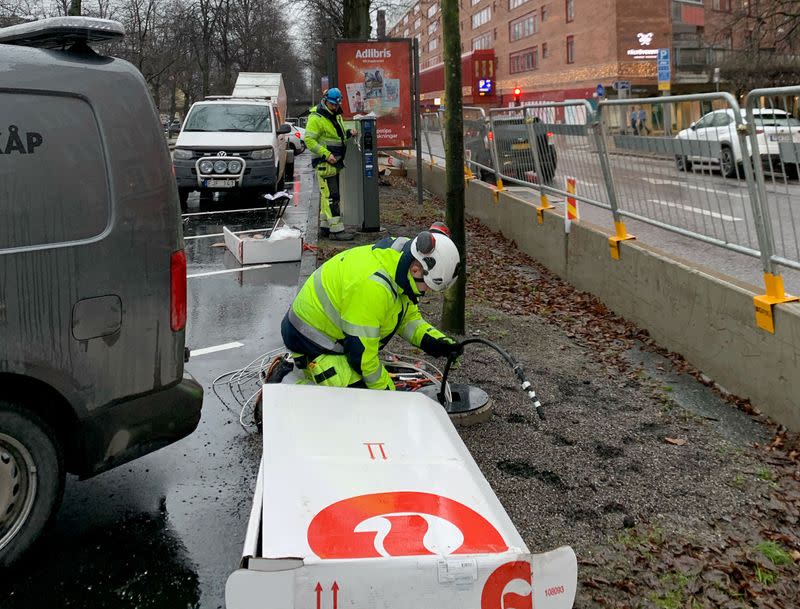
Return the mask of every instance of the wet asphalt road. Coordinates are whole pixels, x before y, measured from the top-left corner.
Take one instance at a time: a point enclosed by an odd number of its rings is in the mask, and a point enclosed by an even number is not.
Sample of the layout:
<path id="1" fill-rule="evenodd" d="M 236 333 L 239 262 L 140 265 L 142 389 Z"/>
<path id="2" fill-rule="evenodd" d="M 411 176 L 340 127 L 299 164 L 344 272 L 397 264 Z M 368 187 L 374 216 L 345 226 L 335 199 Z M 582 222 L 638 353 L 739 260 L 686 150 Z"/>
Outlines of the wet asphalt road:
<path id="1" fill-rule="evenodd" d="M 192 357 L 186 368 L 205 388 L 202 418 L 199 427 L 189 438 L 87 481 L 68 478 L 61 508 L 52 529 L 28 558 L 1 576 L 0 609 L 73 607 L 92 608 L 223 608 L 226 577 L 238 566 L 261 452 L 260 436 L 239 426 L 239 413 L 225 407 L 211 390 L 212 381 L 224 372 L 245 366 L 263 353 L 280 345 L 279 323 L 296 291 L 301 263 L 283 263 L 260 269 L 242 272 L 234 257 L 223 247 L 211 247 L 224 237 L 204 237 L 222 232 L 223 224 L 235 231 L 269 227 L 265 210 L 192 215 L 200 212 L 250 208 L 260 204 L 256 201 L 222 200 L 199 207 L 199 200 L 192 198 L 184 223 L 188 264 L 188 311 L 187 346 L 194 350 L 237 342 L 242 346 Z M 300 183 L 296 203 L 287 209 L 286 222 L 304 229 L 313 192 L 308 155 L 296 158 L 296 176 Z M 203 275 L 221 269 L 235 272 Z"/>

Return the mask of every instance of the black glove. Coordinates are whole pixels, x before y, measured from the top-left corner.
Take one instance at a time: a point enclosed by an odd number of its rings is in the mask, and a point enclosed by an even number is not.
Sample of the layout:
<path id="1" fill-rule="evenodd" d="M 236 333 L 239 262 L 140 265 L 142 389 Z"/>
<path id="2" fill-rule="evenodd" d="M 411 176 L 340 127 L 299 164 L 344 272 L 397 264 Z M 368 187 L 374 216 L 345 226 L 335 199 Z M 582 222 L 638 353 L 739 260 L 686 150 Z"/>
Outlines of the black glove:
<path id="1" fill-rule="evenodd" d="M 447 357 L 453 354 L 460 356 L 463 350 L 462 346 L 449 337 L 435 338 L 427 334 L 423 336 L 420 347 L 425 353 L 433 357 Z"/>

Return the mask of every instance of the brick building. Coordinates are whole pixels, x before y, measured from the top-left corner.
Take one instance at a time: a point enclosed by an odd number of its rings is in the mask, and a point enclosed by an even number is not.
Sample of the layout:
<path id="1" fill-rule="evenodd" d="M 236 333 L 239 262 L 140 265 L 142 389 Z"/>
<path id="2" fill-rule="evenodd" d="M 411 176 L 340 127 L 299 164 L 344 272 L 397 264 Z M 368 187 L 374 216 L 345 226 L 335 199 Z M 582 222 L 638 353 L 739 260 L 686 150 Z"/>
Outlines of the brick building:
<path id="1" fill-rule="evenodd" d="M 713 90 L 714 66 L 726 51 L 732 49 L 740 36 L 721 27 L 733 10 L 733 4 L 746 0 L 541 0 L 461 0 L 460 21 L 462 46 L 463 92 L 465 105 L 506 106 L 512 101 L 514 88 L 520 87 L 522 101 L 592 98 L 599 83 L 603 84 L 611 97 L 616 95 L 612 86 L 617 80 L 630 83 L 632 96 L 639 97 L 658 94 L 656 58 L 659 47 L 672 49 L 672 94 Z M 396 23 L 388 34 L 393 37 L 417 37 L 420 47 L 422 105 L 430 106 L 436 98 L 443 98 L 442 34 L 439 0 L 419 0 Z M 480 81 L 490 81 L 490 90 L 478 91 Z M 482 51 L 479 61 L 473 57 L 473 51 Z"/>

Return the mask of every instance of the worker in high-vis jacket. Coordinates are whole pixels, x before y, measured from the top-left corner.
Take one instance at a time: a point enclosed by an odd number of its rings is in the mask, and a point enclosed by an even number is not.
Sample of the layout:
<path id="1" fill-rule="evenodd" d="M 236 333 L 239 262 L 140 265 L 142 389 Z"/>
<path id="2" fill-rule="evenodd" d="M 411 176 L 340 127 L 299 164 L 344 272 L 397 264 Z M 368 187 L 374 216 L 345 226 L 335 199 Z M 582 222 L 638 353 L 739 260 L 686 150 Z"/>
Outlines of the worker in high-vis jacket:
<path id="1" fill-rule="evenodd" d="M 344 160 L 346 149 L 346 140 L 357 135 L 357 130 L 345 128 L 342 116 L 342 95 L 339 89 L 334 87 L 327 90 L 323 95 L 322 101 L 311 110 L 307 121 L 304 139 L 307 147 L 314 156 L 312 163 L 318 181 L 320 196 L 320 235 L 335 240 L 349 241 L 353 239 L 353 235 L 345 231 L 340 206 L 340 193 L 339 174 L 344 167 Z"/>
<path id="2" fill-rule="evenodd" d="M 282 321 L 281 331 L 285 345 L 292 354 L 296 366 L 304 372 L 307 382 L 333 387 L 361 387 L 384 390 L 395 390 L 394 383 L 379 359 L 379 352 L 396 333 L 431 356 L 444 357 L 460 351 L 459 345 L 422 318 L 417 301 L 428 289 L 439 292 L 448 288 L 458 276 L 460 261 L 459 253 L 444 224 L 436 223 L 429 230 L 421 232 L 414 239 L 386 237 L 373 245 L 358 246 L 337 254 L 322 265 L 307 279 Z"/>

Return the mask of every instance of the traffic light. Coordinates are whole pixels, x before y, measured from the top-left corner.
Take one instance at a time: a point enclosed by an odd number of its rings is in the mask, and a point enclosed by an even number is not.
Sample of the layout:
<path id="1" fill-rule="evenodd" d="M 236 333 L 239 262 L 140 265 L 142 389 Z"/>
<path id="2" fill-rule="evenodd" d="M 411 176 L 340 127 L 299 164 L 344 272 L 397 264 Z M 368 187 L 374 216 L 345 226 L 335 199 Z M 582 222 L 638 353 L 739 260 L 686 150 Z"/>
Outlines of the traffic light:
<path id="1" fill-rule="evenodd" d="M 518 106 L 519 104 L 520 106 L 521 96 L 521 90 L 519 87 L 515 87 L 513 91 L 513 97 L 514 105 Z"/>

